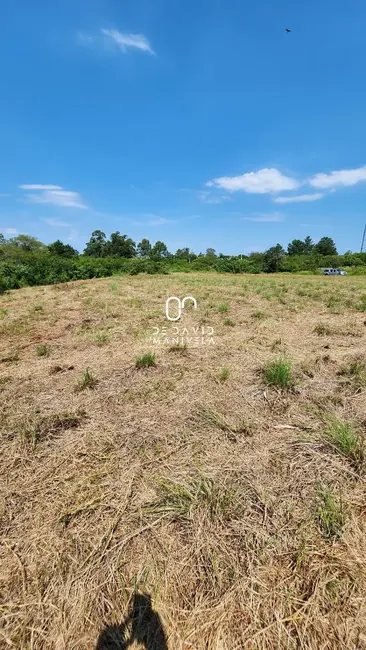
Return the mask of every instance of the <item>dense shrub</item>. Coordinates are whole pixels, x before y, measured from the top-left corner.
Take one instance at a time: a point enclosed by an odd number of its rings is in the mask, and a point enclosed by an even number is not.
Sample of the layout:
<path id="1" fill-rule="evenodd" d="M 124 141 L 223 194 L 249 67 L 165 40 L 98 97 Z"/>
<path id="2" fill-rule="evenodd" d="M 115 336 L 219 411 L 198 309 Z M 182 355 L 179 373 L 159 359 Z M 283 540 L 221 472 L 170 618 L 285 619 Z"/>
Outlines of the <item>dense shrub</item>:
<path id="1" fill-rule="evenodd" d="M 48 249 L 30 252 L 17 248 L 0 254 L 0 292 L 25 286 L 53 284 L 77 280 L 107 277 L 116 274 L 165 274 L 172 272 L 215 271 L 219 273 L 258 273 L 268 271 L 265 256 L 257 254 L 248 257 L 200 256 L 191 262 L 171 256 L 159 260 L 137 257 L 131 259 L 118 257 L 94 257 L 83 255 L 70 257 L 51 255 Z M 284 272 L 308 274 L 319 273 L 322 267 L 337 267 L 346 268 L 349 274 L 366 274 L 366 254 L 348 253 L 341 255 L 322 256 L 317 253 L 303 255 L 284 255 L 278 261 L 278 271 Z"/>

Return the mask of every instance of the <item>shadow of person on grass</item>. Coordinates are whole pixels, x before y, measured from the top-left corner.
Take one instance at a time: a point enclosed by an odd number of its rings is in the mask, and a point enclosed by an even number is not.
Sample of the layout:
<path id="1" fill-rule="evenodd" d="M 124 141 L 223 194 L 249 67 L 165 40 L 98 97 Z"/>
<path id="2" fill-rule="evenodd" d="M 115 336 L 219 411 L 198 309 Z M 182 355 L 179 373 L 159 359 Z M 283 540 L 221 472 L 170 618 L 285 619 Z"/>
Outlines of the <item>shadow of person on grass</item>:
<path id="1" fill-rule="evenodd" d="M 135 642 L 140 644 L 147 650 L 168 650 L 165 632 L 159 615 L 152 608 L 150 595 L 144 594 L 135 594 L 130 615 L 127 618 L 121 625 L 109 626 L 104 629 L 100 635 L 95 650 L 126 650 Z"/>

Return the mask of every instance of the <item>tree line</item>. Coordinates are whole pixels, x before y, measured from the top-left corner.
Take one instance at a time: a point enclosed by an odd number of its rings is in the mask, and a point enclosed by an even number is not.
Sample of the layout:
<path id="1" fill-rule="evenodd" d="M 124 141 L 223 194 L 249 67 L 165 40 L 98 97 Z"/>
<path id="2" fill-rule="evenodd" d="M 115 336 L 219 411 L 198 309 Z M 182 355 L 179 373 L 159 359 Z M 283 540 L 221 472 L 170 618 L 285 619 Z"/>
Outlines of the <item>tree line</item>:
<path id="1" fill-rule="evenodd" d="M 169 252 L 165 242 L 157 241 L 152 245 L 148 239 L 144 238 L 137 244 L 126 235 L 122 235 L 119 231 L 113 232 L 108 240 L 104 231 L 94 230 L 82 254 L 89 257 L 119 257 L 129 259 L 135 257 L 147 259 L 167 259 L 175 258 L 189 261 L 203 256 L 216 257 L 216 251 L 212 248 L 208 248 L 205 253 L 196 254 L 188 248 L 178 249 L 174 254 Z M 0 232 L 0 256 L 12 251 L 35 252 L 48 252 L 52 255 L 67 257 L 74 257 L 79 255 L 78 251 L 69 244 L 64 244 L 60 239 L 46 246 L 36 238 L 23 234 L 7 239 Z M 262 255 L 279 257 L 317 253 L 323 255 L 338 255 L 334 240 L 329 237 L 322 237 L 317 244 L 308 235 L 304 240 L 295 239 L 288 244 L 287 251 L 279 244 L 265 251 Z M 242 257 L 244 256 L 228 256 L 221 253 L 217 256 L 221 258 Z"/>
<path id="2" fill-rule="evenodd" d="M 152 243 L 145 238 L 136 244 L 131 238 L 118 232 L 111 233 L 109 239 L 102 230 L 94 230 L 82 253 L 59 240 L 47 245 L 33 237 L 23 234 L 7 239 L 0 233 L 0 290 L 16 288 L 25 285 L 50 284 L 72 280 L 107 276 L 116 273 L 167 273 L 171 271 L 200 271 L 209 270 L 228 273 L 317 272 L 322 267 L 355 267 L 352 272 L 366 272 L 366 253 L 355 253 L 348 251 L 342 255 L 338 255 L 336 245 L 331 237 L 323 237 L 315 244 L 309 236 L 303 240 L 295 239 L 288 244 L 287 249 L 278 244 L 262 252 L 253 252 L 248 255 L 226 255 L 209 248 L 203 253 L 196 254 L 187 247 L 171 252 L 163 241 Z"/>

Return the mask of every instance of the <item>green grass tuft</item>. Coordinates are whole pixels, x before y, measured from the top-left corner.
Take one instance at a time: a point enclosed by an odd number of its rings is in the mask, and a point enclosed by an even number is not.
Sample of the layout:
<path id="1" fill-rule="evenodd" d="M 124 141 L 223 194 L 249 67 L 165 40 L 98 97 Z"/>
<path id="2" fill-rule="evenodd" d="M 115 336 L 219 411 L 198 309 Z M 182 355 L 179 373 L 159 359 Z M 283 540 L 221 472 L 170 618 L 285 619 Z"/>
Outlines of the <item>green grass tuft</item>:
<path id="1" fill-rule="evenodd" d="M 294 382 L 293 378 L 292 367 L 292 362 L 289 360 L 283 359 L 279 359 L 268 363 L 263 370 L 263 375 L 265 380 L 268 385 L 276 386 L 283 389 L 292 387 Z"/>
<path id="2" fill-rule="evenodd" d="M 261 319 L 265 318 L 265 313 L 263 311 L 257 310 L 251 314 L 251 317 L 257 319 Z"/>
<path id="3" fill-rule="evenodd" d="M 78 383 L 75 390 L 78 392 L 87 389 L 94 389 L 98 382 L 98 381 L 90 372 L 88 367 L 84 373 L 83 377 Z"/>
<path id="4" fill-rule="evenodd" d="M 317 323 L 319 324 L 316 324 L 313 330 L 313 332 L 317 334 L 319 336 L 327 335 L 331 335 L 332 334 L 332 330 L 326 325 L 322 323 Z"/>
<path id="5" fill-rule="evenodd" d="M 46 344 L 40 344 L 36 346 L 36 355 L 39 357 L 48 357 L 50 354 L 50 346 Z"/>
<path id="6" fill-rule="evenodd" d="M 189 478 L 185 483 L 180 483 L 167 479 L 161 479 L 157 486 L 157 499 L 144 507 L 143 512 L 148 515 L 163 516 L 175 521 L 192 521 L 196 514 L 205 513 L 211 521 L 220 520 L 227 521 L 239 513 L 241 506 L 240 500 L 236 498 L 235 491 L 215 482 L 213 478 L 205 477 Z"/>
<path id="7" fill-rule="evenodd" d="M 336 500 L 332 492 L 328 489 L 320 489 L 318 495 L 318 502 L 315 514 L 315 517 L 319 527 L 324 537 L 328 540 L 335 540 L 340 539 L 345 522 L 345 514 L 343 505 L 341 499 Z"/>
<path id="8" fill-rule="evenodd" d="M 155 353 L 153 353 L 149 352 L 139 356 L 136 360 L 135 363 L 136 368 L 154 367 L 156 366 Z"/>
<path id="9" fill-rule="evenodd" d="M 343 456 L 347 457 L 352 464 L 357 469 L 361 469 L 364 463 L 365 459 L 364 440 L 357 432 L 353 424 L 344 421 L 336 420 L 331 423 L 325 433 L 328 440 Z"/>
<path id="10" fill-rule="evenodd" d="M 95 341 L 98 346 L 102 346 L 109 341 L 109 339 L 108 334 L 104 333 L 98 333 L 95 337 Z"/>
<path id="11" fill-rule="evenodd" d="M 220 370 L 219 375 L 219 381 L 223 382 L 227 380 L 229 376 L 230 372 L 228 367 L 224 367 Z"/>
<path id="12" fill-rule="evenodd" d="M 218 311 L 221 313 L 227 313 L 228 311 L 228 305 L 226 304 L 222 304 L 218 307 Z"/>

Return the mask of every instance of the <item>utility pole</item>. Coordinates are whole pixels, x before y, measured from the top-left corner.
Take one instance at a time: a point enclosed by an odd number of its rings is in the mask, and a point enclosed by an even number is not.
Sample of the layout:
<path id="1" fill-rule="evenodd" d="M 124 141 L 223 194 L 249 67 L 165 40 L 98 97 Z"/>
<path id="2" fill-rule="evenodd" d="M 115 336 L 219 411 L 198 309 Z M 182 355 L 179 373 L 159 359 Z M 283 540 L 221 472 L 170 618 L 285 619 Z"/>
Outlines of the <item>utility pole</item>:
<path id="1" fill-rule="evenodd" d="M 364 232 L 363 230 L 363 235 L 361 247 L 361 251 L 360 252 L 362 253 L 364 249 L 364 245 L 366 236 L 366 225 L 365 223 Z"/>

